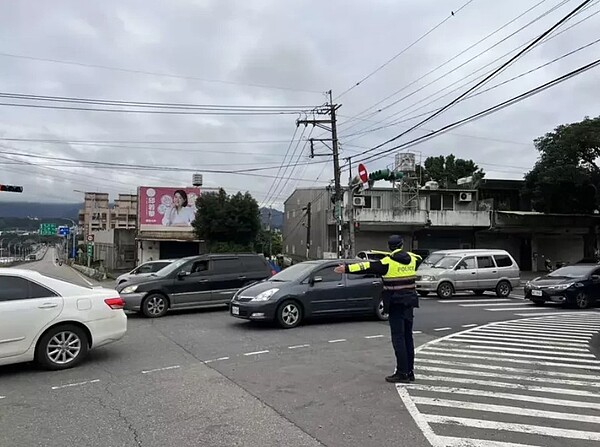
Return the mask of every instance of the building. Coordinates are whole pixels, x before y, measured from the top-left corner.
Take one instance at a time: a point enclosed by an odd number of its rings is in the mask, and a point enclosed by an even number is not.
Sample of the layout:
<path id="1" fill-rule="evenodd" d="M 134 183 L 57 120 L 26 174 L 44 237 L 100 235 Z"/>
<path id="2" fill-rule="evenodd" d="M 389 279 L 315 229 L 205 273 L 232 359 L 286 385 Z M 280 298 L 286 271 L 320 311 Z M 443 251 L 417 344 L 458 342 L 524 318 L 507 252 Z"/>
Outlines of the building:
<path id="1" fill-rule="evenodd" d="M 84 200 L 84 207 L 79 212 L 79 227 L 82 229 L 85 236 L 98 231 L 104 231 L 112 229 L 118 229 L 135 230 L 137 226 L 137 195 L 127 194 L 119 194 L 117 199 L 111 205 L 108 193 L 86 192 Z"/>
<path id="2" fill-rule="evenodd" d="M 352 207 L 355 232 L 355 252 L 373 249 L 386 249 L 388 236 L 393 233 L 404 235 L 406 248 L 431 250 L 467 248 L 500 248 L 509 250 L 523 270 L 542 270 L 546 257 L 553 261 L 574 262 L 592 255 L 596 247 L 596 237 L 600 216 L 576 215 L 548 215 L 534 212 L 521 194 L 522 181 L 485 179 L 475 186 L 467 184 L 451 189 L 440 189 L 431 184 L 409 192 L 393 187 L 369 189 L 351 198 L 346 189 L 343 207 L 343 240 L 347 241 Z M 330 190 L 326 188 L 301 188 L 294 191 L 284 204 L 283 253 L 297 261 L 337 256 L 338 241 Z M 310 231 L 311 239 L 307 253 L 307 205 L 310 201 Z M 344 248 L 347 254 L 352 253 L 347 243 Z"/>

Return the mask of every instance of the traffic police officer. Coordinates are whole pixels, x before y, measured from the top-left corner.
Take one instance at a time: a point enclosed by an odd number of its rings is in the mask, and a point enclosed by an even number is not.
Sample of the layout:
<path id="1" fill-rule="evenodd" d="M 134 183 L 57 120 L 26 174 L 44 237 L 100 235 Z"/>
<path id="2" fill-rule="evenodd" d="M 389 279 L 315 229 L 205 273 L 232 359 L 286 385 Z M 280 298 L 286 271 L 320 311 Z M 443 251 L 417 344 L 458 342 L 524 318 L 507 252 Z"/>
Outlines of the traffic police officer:
<path id="1" fill-rule="evenodd" d="M 413 309 L 419 305 L 415 282 L 417 262 L 421 260 L 420 256 L 403 250 L 403 238 L 398 235 L 391 235 L 388 241 L 388 245 L 391 252 L 385 257 L 378 261 L 369 261 L 346 265 L 339 265 L 335 270 L 339 273 L 362 274 L 375 274 L 381 276 L 383 281 L 383 292 L 384 308 L 388 311 L 392 342 L 396 358 L 396 369 L 393 375 L 384 378 L 390 383 L 407 383 L 415 380 L 414 373 Z"/>

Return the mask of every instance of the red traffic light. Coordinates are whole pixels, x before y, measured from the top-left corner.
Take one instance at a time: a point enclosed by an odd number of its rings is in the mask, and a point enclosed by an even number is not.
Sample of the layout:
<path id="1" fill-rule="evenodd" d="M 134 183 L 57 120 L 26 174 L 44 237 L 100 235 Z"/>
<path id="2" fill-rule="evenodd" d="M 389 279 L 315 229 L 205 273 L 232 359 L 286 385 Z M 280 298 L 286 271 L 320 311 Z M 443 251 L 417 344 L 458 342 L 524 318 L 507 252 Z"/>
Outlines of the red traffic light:
<path id="1" fill-rule="evenodd" d="M 21 193 L 23 192 L 23 188 L 22 186 L 8 185 L 0 185 L 0 191 L 3 192 L 10 192 Z"/>

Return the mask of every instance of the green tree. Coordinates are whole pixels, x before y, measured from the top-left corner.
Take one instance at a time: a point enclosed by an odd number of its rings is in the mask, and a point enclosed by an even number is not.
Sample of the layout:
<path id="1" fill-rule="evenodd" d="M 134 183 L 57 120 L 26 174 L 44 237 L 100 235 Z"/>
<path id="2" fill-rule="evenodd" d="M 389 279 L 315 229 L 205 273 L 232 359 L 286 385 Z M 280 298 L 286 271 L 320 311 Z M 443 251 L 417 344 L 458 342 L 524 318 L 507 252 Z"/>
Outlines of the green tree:
<path id="1" fill-rule="evenodd" d="M 268 256 L 274 256 L 282 253 L 283 241 L 281 232 L 275 231 L 271 231 L 267 229 L 262 229 L 259 233 L 255 244 L 256 250 Z"/>
<path id="2" fill-rule="evenodd" d="M 446 156 L 428 157 L 423 164 L 423 166 L 417 166 L 417 170 L 421 170 L 421 174 L 423 182 L 432 180 L 438 182 L 441 187 L 447 188 L 457 183 L 457 180 L 464 177 L 473 176 L 475 182 L 483 178 L 486 173 L 476 165 L 473 160 L 468 160 L 457 158 L 452 154 Z"/>
<path id="3" fill-rule="evenodd" d="M 228 195 L 222 187 L 218 192 L 201 194 L 196 201 L 197 210 L 195 219 L 192 224 L 198 237 L 207 241 L 209 250 L 213 252 L 232 252 L 253 250 L 257 236 L 261 228 L 258 204 L 254 198 L 248 193 L 243 194 L 239 192 L 234 195 Z"/>
<path id="4" fill-rule="evenodd" d="M 531 200 L 533 208 L 537 211 L 549 213 L 593 213 L 598 207 L 598 191 L 600 187 L 600 170 L 597 161 L 600 156 L 600 116 L 592 119 L 586 117 L 582 122 L 558 126 L 555 130 L 533 141 L 540 154 L 538 160 L 531 171 L 525 177 L 525 196 Z"/>

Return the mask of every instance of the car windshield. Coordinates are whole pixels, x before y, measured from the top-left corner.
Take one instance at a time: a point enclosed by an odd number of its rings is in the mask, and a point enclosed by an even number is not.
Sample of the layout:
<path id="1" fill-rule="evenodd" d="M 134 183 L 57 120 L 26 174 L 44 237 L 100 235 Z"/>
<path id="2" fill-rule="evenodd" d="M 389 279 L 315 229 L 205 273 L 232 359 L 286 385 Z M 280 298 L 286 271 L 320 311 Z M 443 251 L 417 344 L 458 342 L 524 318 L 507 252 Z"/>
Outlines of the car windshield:
<path id="1" fill-rule="evenodd" d="M 189 262 L 189 259 L 183 258 L 171 263 L 165 267 L 154 273 L 154 275 L 161 276 L 167 276 L 176 271 L 182 266 L 186 263 Z"/>
<path id="2" fill-rule="evenodd" d="M 282 282 L 286 282 L 293 281 L 304 278 L 307 275 L 318 265 L 314 263 L 300 263 L 291 266 L 283 270 L 270 278 L 269 281 Z"/>
<path id="3" fill-rule="evenodd" d="M 443 259 L 445 255 L 443 254 L 439 254 L 433 253 L 424 259 L 423 264 L 428 265 L 434 265 L 442 259 Z"/>
<path id="4" fill-rule="evenodd" d="M 434 268 L 447 269 L 451 269 L 460 261 L 461 257 L 455 256 L 445 256 L 433 265 Z"/>
<path id="5" fill-rule="evenodd" d="M 549 277 L 558 278 L 579 278 L 586 277 L 594 269 L 598 267 L 596 266 L 592 267 L 588 266 L 574 265 L 560 268 L 556 270 L 548 275 Z"/>

